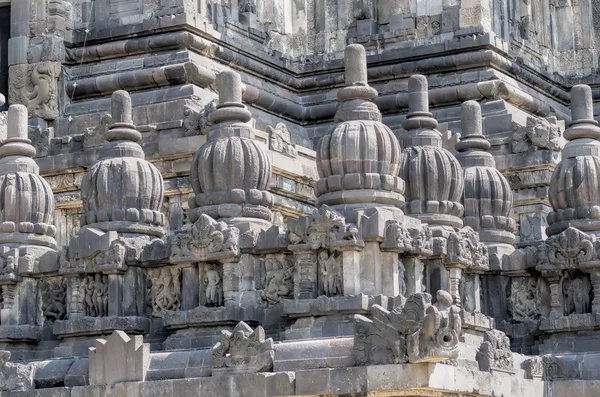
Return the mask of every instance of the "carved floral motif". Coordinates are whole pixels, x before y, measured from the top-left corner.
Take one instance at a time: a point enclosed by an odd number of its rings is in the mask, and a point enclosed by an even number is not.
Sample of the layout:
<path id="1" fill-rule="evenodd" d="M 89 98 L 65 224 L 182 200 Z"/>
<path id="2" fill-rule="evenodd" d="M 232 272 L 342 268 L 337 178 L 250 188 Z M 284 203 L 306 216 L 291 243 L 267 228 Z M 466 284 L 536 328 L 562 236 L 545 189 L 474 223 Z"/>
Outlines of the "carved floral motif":
<path id="1" fill-rule="evenodd" d="M 224 222 L 218 222 L 203 213 L 196 222 L 189 227 L 175 233 L 170 242 L 171 246 L 171 263 L 202 261 L 225 259 L 239 254 L 239 230 L 235 227 L 230 227 Z"/>
<path id="2" fill-rule="evenodd" d="M 538 270 L 569 269 L 577 268 L 593 259 L 595 251 L 594 246 L 595 238 L 575 228 L 570 227 L 558 234 L 552 236 L 545 240 L 545 243 L 541 245 L 538 251 Z"/>

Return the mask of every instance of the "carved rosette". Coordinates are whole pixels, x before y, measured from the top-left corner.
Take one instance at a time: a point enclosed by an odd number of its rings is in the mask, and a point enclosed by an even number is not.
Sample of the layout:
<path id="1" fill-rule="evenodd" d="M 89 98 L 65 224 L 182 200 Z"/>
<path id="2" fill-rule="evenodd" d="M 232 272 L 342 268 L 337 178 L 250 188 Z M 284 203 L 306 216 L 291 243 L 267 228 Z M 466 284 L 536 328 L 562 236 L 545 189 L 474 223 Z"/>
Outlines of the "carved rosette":
<path id="1" fill-rule="evenodd" d="M 572 121 L 568 129 L 564 133 L 564 137 L 569 141 L 565 146 L 562 152 L 562 160 L 555 169 L 551 179 L 550 188 L 550 202 L 555 211 L 548 215 L 549 226 L 545 232 L 549 235 L 557 234 L 571 226 L 586 232 L 600 233 L 600 191 L 599 187 L 600 175 L 600 158 L 598 154 L 600 150 L 600 128 L 593 116 L 593 106 L 591 88 L 585 85 L 577 85 L 571 90 L 572 106 Z"/>
<path id="2" fill-rule="evenodd" d="M 241 103 L 242 86 L 239 74 L 232 72 L 223 72 L 218 76 L 219 96 L 219 105 L 208 117 L 213 126 L 207 131 L 208 141 L 195 153 L 190 172 L 190 181 L 195 193 L 189 200 L 190 211 L 189 216 L 193 223 L 203 214 L 233 223 L 249 220 L 261 227 L 269 227 L 272 219 L 273 196 L 268 190 L 272 170 L 270 161 L 261 145 L 254 140 L 255 132 L 251 124 L 252 116 L 245 106 Z"/>
<path id="3" fill-rule="evenodd" d="M 419 74 L 410 78 L 408 83 L 409 97 L 409 113 L 403 125 L 404 131 L 401 137 L 403 149 L 399 176 L 407 183 L 405 192 L 407 200 L 404 209 L 406 214 L 416 218 L 433 226 L 441 225 L 461 228 L 463 224 L 461 218 L 465 209 L 461 203 L 464 185 L 463 171 L 457 159 L 448 151 L 442 147 L 441 135 L 436 129 L 438 124 L 429 111 L 427 79 Z"/>
<path id="4" fill-rule="evenodd" d="M 396 207 L 400 211 L 404 203 L 404 182 L 398 175 L 400 159 L 400 146 L 392 131 L 381 120 L 381 115 L 377 107 L 372 101 L 377 95 L 377 91 L 368 86 L 367 77 L 365 48 L 354 43 L 346 48 L 345 57 L 345 73 L 346 87 L 339 91 L 338 98 L 340 105 L 334 119 L 339 122 L 333 132 L 321 138 L 317 150 L 317 165 L 320 178 L 316 185 L 317 205 L 343 206 L 359 204 L 361 208 L 372 206 Z"/>
<path id="5" fill-rule="evenodd" d="M 106 141 L 101 152 L 101 159 L 85 175 L 82 181 L 81 190 L 84 212 L 81 218 L 81 225 L 107 231 L 115 231 L 121 233 L 144 234 L 161 237 L 164 233 L 165 216 L 159 211 L 163 198 L 163 180 L 160 171 L 145 159 L 144 151 L 137 142 L 141 139 L 141 135 L 135 128 L 132 121 L 131 97 L 124 91 L 116 91 L 112 96 L 112 117 L 113 123 L 105 135 Z"/>
<path id="6" fill-rule="evenodd" d="M 54 210 L 54 197 L 51 187 L 39 174 L 39 168 L 33 158 L 36 152 L 27 136 L 28 132 L 28 122 L 27 109 L 22 105 L 12 105 L 8 112 L 8 137 L 0 147 L 0 244 L 28 244 L 45 247 L 56 250 L 56 242 L 54 238 L 56 230 L 55 226 L 51 224 Z"/>

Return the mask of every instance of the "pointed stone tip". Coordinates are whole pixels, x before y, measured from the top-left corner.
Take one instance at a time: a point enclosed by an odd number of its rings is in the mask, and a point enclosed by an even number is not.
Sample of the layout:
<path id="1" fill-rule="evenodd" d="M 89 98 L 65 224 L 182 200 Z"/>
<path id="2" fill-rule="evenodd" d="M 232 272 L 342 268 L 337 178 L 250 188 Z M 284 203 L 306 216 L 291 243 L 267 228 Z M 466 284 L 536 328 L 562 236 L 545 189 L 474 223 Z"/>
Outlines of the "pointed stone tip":
<path id="1" fill-rule="evenodd" d="M 131 98 L 128 92 L 123 90 L 113 92 L 111 99 L 111 114 L 113 123 L 123 123 L 132 124 L 132 107 Z"/>
<path id="2" fill-rule="evenodd" d="M 242 86 L 241 77 L 239 73 L 232 71 L 225 71 L 220 73 L 217 77 L 217 86 L 219 94 L 219 104 L 230 103 L 242 103 Z"/>
<path id="3" fill-rule="evenodd" d="M 344 56 L 345 74 L 345 82 L 347 86 L 356 85 L 368 85 L 366 54 L 365 48 L 359 44 L 351 44 L 346 47 Z"/>
<path id="4" fill-rule="evenodd" d="M 592 93 L 591 88 L 587 85 L 577 85 L 572 88 L 571 93 L 571 107 L 572 119 L 573 121 L 582 120 L 593 120 L 593 106 Z"/>
<path id="5" fill-rule="evenodd" d="M 17 138 L 28 139 L 28 110 L 24 105 L 16 104 L 10 106 L 8 111 L 7 120 L 7 138 Z"/>
<path id="6" fill-rule="evenodd" d="M 481 108 L 478 102 L 473 100 L 468 100 L 470 101 L 463 102 L 461 106 L 461 125 L 464 136 L 483 135 L 482 126 L 482 117 Z"/>

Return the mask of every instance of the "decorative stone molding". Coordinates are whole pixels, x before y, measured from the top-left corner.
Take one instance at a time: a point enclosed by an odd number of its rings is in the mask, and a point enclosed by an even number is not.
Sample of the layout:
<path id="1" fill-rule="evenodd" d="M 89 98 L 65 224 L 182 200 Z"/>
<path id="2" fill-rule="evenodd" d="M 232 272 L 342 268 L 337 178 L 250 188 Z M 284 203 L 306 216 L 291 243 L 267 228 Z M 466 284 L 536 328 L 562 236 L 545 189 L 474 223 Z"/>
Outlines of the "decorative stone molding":
<path id="1" fill-rule="evenodd" d="M 336 211 L 326 205 L 322 205 L 319 209 L 315 211 L 310 216 L 303 216 L 298 219 L 288 219 L 288 239 L 292 245 L 306 245 L 309 249 L 316 250 L 320 248 L 329 249 L 352 247 L 360 247 L 364 246 L 364 242 L 358 238 L 358 228 L 353 223 L 347 223 L 343 215 Z"/>
<path id="2" fill-rule="evenodd" d="M 389 221 L 385 232 L 385 240 L 381 245 L 382 250 L 396 252 L 407 255 L 426 257 L 433 255 L 433 242 L 431 230 L 425 225 L 419 225 L 414 227 L 408 226 L 395 220 Z"/>
<path id="3" fill-rule="evenodd" d="M 512 353 L 510 349 L 510 340 L 503 332 L 496 330 L 489 330 L 484 335 L 484 340 L 478 351 L 477 360 L 482 371 L 488 371 L 499 370 L 514 373 L 515 371 L 513 361 Z"/>
<path id="4" fill-rule="evenodd" d="M 29 364 L 26 365 L 22 364 L 9 363 L 11 355 L 10 351 L 0 350 L 0 391 L 19 391 L 35 389 L 34 378 L 35 369 L 33 365 Z"/>
<path id="5" fill-rule="evenodd" d="M 568 357 L 563 357 L 549 354 L 542 356 L 543 372 L 543 381 L 549 381 L 571 379 L 577 379 L 579 374 L 578 369 L 578 363 L 571 359 L 574 356 Z"/>
<path id="6" fill-rule="evenodd" d="M 297 151 L 294 144 L 292 144 L 291 140 L 291 136 L 285 124 L 283 123 L 278 123 L 275 127 L 267 126 L 267 132 L 269 135 L 269 146 L 271 150 L 276 152 L 283 153 L 291 157 L 297 157 Z"/>
<path id="7" fill-rule="evenodd" d="M 570 227 L 558 234 L 550 236 L 539 248 L 536 268 L 540 271 L 545 271 L 565 269 L 574 269 L 579 268 L 588 264 L 594 259 L 596 252 L 594 245 L 596 243 L 596 239 L 593 235 L 589 235 L 575 228 Z"/>
<path id="8" fill-rule="evenodd" d="M 61 62 L 42 61 L 34 64 L 21 64 L 10 66 L 9 73 L 9 103 L 26 105 L 28 111 L 29 117 L 38 117 L 50 121 L 55 120 L 58 116 L 57 87 L 57 82 L 61 72 Z"/>
<path id="9" fill-rule="evenodd" d="M 150 361 L 149 344 L 143 343 L 143 336 L 137 335 L 131 337 L 122 331 L 114 331 L 108 339 L 97 339 L 95 348 L 89 348 L 89 385 L 111 385 L 122 382 L 140 382 L 145 380 Z"/>
<path id="10" fill-rule="evenodd" d="M 272 370 L 274 356 L 273 341 L 271 338 L 265 339 L 265 333 L 263 328 L 259 325 L 254 331 L 243 321 L 238 323 L 232 332 L 222 330 L 220 340 L 212 349 L 213 361 L 213 365 L 212 376 L 236 373 L 246 373 L 267 372 Z"/>
<path id="11" fill-rule="evenodd" d="M 181 298 L 182 290 L 181 279 L 182 275 L 181 268 L 175 267 L 161 267 L 148 270 L 148 274 L 151 284 L 151 288 L 150 293 L 153 312 L 151 313 L 156 317 L 162 317 L 166 311 L 176 311 L 180 309 L 181 305 Z"/>
<path id="12" fill-rule="evenodd" d="M 190 227 L 177 231 L 170 239 L 171 252 L 170 259 L 171 263 L 201 262 L 210 261 L 228 261 L 239 255 L 240 251 L 239 246 L 239 229 L 233 226 L 229 226 L 224 222 L 217 222 L 208 215 L 202 214 Z"/>
<path id="13" fill-rule="evenodd" d="M 461 229 L 457 232 L 451 232 L 447 240 L 446 256 L 444 260 L 447 267 L 457 267 L 467 269 L 472 272 L 481 272 L 489 270 L 489 265 L 488 250 L 486 246 L 480 242 L 478 233 L 468 226 Z"/>
<path id="14" fill-rule="evenodd" d="M 355 315 L 354 350 L 353 354 L 357 365 L 391 364 L 408 362 L 412 363 L 427 362 L 437 362 L 457 358 L 459 338 L 462 331 L 460 309 L 452 304 L 452 297 L 447 292 L 439 290 L 437 294 L 438 302 L 432 306 L 430 294 L 424 293 L 418 293 L 411 296 L 405 302 L 403 307 L 399 306 L 390 312 L 375 304 L 372 311 L 373 321 L 361 315 Z"/>

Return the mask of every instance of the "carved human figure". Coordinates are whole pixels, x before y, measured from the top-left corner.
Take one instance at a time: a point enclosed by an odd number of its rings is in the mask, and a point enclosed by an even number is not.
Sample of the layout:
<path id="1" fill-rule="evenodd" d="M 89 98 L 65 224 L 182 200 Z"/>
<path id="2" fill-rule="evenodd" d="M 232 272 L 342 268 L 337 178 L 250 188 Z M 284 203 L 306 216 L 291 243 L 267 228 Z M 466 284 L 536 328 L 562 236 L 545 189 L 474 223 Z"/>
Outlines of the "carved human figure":
<path id="1" fill-rule="evenodd" d="M 577 277 L 573 278 L 565 278 L 563 282 L 563 290 L 565 306 L 565 316 L 573 313 L 580 314 L 589 313 L 591 308 L 590 305 L 590 299 L 591 283 L 587 277 Z"/>
<path id="2" fill-rule="evenodd" d="M 84 283 L 85 299 L 86 315 L 89 316 L 95 317 L 96 315 L 95 307 L 94 302 L 94 293 L 95 285 L 94 281 L 93 276 L 89 276 L 84 279 Z"/>
<path id="3" fill-rule="evenodd" d="M 94 277 L 94 286 L 93 303 L 96 314 L 99 317 L 106 316 L 107 308 L 105 304 L 107 301 L 107 277 L 97 273 Z"/>
<path id="4" fill-rule="evenodd" d="M 177 310 L 180 308 L 181 300 L 181 291 L 180 268 L 174 267 L 164 267 L 159 269 L 154 269 L 150 274 L 151 285 L 150 290 L 151 296 L 153 297 L 151 305 L 155 316 L 161 316 L 164 311 L 173 310 Z"/>
<path id="5" fill-rule="evenodd" d="M 9 256 L 7 257 L 0 257 L 0 274 L 9 274 L 14 272 L 15 268 L 15 263 L 14 258 L 13 256 Z"/>
<path id="6" fill-rule="evenodd" d="M 293 276 L 291 273 L 292 266 L 287 260 L 285 264 L 275 258 L 268 258 L 265 262 L 266 271 L 267 271 L 266 287 L 263 298 L 270 304 L 276 304 L 280 302 L 282 298 L 289 297 L 293 291 Z"/>
<path id="7" fill-rule="evenodd" d="M 53 282 L 44 281 L 42 285 L 42 310 L 46 319 L 52 322 L 56 320 L 63 320 L 66 315 L 66 278 L 61 281 Z"/>
<path id="8" fill-rule="evenodd" d="M 327 296 L 334 296 L 342 294 L 341 267 L 338 258 L 333 254 L 330 255 L 326 250 L 321 250 L 318 255 L 318 263 L 320 275 L 320 285 L 322 293 Z"/>
<path id="9" fill-rule="evenodd" d="M 221 306 L 223 302 L 222 299 L 222 288 L 221 283 L 222 279 L 218 270 L 215 265 L 208 265 L 204 278 L 205 291 L 206 299 L 206 306 Z"/>

